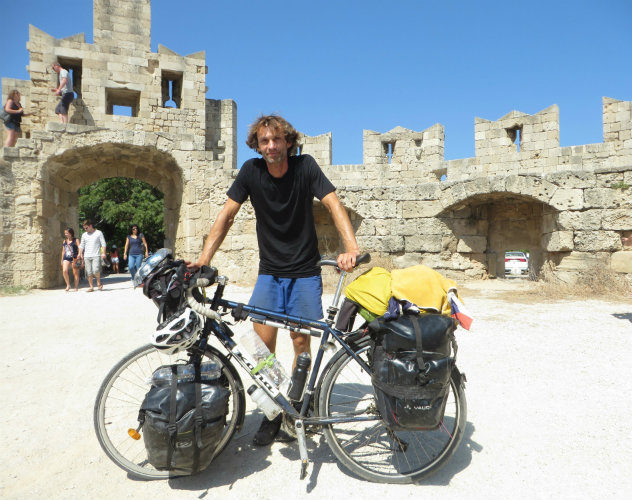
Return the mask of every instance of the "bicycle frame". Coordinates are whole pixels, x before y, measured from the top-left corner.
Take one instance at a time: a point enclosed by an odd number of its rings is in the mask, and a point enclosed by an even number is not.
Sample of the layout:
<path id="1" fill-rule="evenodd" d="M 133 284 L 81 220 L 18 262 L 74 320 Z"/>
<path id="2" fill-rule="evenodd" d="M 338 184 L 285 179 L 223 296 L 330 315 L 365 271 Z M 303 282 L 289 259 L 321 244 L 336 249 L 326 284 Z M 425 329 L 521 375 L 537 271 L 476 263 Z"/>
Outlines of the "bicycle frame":
<path id="1" fill-rule="evenodd" d="M 207 318 L 205 325 L 220 342 L 229 354 L 229 358 L 233 358 L 249 373 L 251 377 L 282 409 L 284 413 L 295 419 L 300 419 L 306 425 L 324 425 L 351 422 L 379 420 L 380 416 L 348 417 L 331 418 L 307 416 L 310 402 L 313 396 L 327 344 L 332 339 L 354 359 L 362 369 L 370 373 L 370 369 L 345 341 L 343 337 L 350 336 L 332 327 L 342 286 L 346 273 L 342 270 L 333 303 L 328 309 L 328 320 L 312 320 L 281 313 L 224 299 L 223 294 L 227 281 L 226 277 L 218 277 L 218 285 L 211 303 L 214 310 L 222 309 L 229 312 L 239 307 L 245 316 L 254 314 L 257 318 L 248 318 L 251 322 L 264 324 L 321 338 L 320 345 L 311 370 L 300 411 L 297 411 L 290 401 L 263 372 L 251 373 L 256 363 L 249 353 L 242 351 L 233 339 L 233 333 L 228 324 Z"/>

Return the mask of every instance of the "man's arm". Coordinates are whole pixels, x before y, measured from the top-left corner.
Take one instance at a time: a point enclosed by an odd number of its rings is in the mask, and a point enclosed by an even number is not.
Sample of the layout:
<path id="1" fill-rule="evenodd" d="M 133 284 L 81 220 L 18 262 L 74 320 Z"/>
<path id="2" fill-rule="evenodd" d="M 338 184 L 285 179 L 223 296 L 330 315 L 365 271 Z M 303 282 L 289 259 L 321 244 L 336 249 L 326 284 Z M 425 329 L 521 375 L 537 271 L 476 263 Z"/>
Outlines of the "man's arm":
<path id="1" fill-rule="evenodd" d="M 80 240 L 78 256 L 79 259 L 83 259 L 83 253 L 85 246 L 85 240 L 83 234 L 82 235 L 81 240 Z"/>
<path id="2" fill-rule="evenodd" d="M 234 221 L 234 219 L 240 209 L 241 205 L 229 197 L 224 206 L 218 215 L 210 230 L 205 242 L 203 250 L 201 255 L 197 261 L 191 267 L 199 268 L 203 265 L 208 265 L 227 234 Z"/>
<path id="3" fill-rule="evenodd" d="M 99 235 L 101 246 L 101 254 L 104 259 L 106 255 L 106 242 L 103 234 L 102 231 L 100 235 Z"/>
<path id="4" fill-rule="evenodd" d="M 339 267 L 345 271 L 352 271 L 356 261 L 356 257 L 360 252 L 350 220 L 345 209 L 333 191 L 323 197 L 321 201 L 329 211 L 336 227 L 343 241 L 346 251 L 338 256 L 337 261 Z"/>

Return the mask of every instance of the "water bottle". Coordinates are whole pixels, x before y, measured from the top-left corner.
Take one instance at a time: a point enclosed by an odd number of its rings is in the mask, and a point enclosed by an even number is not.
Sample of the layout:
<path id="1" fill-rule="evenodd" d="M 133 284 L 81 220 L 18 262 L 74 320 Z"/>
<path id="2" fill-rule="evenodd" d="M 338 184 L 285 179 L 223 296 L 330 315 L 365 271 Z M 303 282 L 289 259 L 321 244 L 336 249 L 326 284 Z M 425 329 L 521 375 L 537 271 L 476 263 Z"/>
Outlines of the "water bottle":
<path id="1" fill-rule="evenodd" d="M 247 331 L 238 333 L 237 344 L 251 355 L 256 363 L 255 370 L 259 371 L 268 375 L 274 383 L 282 392 L 286 391 L 289 385 L 289 379 L 283 367 L 276 358 L 274 353 L 271 353 L 265 344 L 253 329 L 248 329 Z"/>
<path id="2" fill-rule="evenodd" d="M 211 361 L 200 363 L 200 381 L 205 382 L 217 380 L 221 375 L 221 367 L 217 362 Z M 153 385 L 160 387 L 161 386 L 170 385 L 173 377 L 172 367 L 168 365 L 159 368 L 153 373 L 149 382 Z M 192 364 L 178 364 L 176 376 L 178 383 L 187 382 L 193 382 L 195 379 L 195 366 Z"/>
<path id="3" fill-rule="evenodd" d="M 257 406 L 266 416 L 269 420 L 273 420 L 281 411 L 280 407 L 269 397 L 263 389 L 253 384 L 247 391 Z"/>
<path id="4" fill-rule="evenodd" d="M 298 357 L 296 361 L 296 365 L 293 372 L 288 393 L 289 400 L 296 402 L 301 400 L 307 376 L 311 362 L 311 358 L 308 352 L 302 352 Z"/>

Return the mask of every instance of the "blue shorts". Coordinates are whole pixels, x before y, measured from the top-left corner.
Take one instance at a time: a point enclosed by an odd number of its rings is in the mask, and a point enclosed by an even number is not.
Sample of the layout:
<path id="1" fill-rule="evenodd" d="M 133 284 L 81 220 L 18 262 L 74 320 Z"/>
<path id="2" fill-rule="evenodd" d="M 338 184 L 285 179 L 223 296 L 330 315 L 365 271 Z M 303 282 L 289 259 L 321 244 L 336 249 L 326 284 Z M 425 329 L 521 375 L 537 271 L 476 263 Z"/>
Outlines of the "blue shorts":
<path id="1" fill-rule="evenodd" d="M 12 131 L 20 132 L 21 129 L 20 124 L 17 124 L 11 121 L 7 121 L 6 123 L 5 121 L 5 128 L 9 130 L 14 130 Z"/>
<path id="2" fill-rule="evenodd" d="M 281 278 L 268 275 L 259 275 L 250 300 L 249 305 L 281 313 L 313 320 L 323 319 L 322 300 L 322 280 L 320 275 L 303 278 Z"/>

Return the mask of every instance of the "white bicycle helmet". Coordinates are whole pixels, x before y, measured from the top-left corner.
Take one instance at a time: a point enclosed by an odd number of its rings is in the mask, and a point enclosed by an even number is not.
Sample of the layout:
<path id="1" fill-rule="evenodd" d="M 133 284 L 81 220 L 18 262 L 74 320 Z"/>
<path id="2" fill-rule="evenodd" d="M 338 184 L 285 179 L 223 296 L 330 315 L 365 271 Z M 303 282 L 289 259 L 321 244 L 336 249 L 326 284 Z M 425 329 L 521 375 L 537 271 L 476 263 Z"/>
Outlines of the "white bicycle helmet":
<path id="1" fill-rule="evenodd" d="M 152 335 L 152 344 L 157 348 L 168 354 L 174 354 L 190 347 L 196 342 L 200 327 L 200 320 L 198 315 L 191 308 L 187 307 L 181 313 L 175 314 L 159 325 L 156 330 Z"/>

